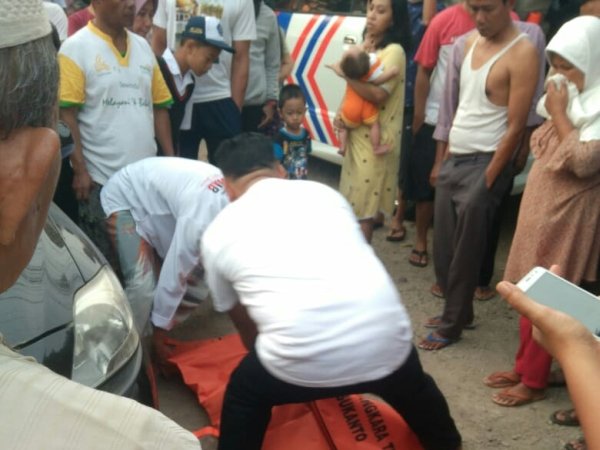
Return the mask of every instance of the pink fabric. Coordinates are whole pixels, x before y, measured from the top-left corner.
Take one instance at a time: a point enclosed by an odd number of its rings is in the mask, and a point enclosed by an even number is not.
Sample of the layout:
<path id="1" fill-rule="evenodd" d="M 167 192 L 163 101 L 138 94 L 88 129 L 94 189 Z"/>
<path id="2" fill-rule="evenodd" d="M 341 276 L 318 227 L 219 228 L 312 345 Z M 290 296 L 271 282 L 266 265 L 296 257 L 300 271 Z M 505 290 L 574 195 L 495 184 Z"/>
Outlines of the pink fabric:
<path id="1" fill-rule="evenodd" d="M 455 39 L 473 29 L 475 26 L 474 22 L 462 3 L 459 3 L 448 8 L 435 15 L 427 29 L 420 44 L 414 59 L 418 64 L 428 69 L 432 69 L 436 66 L 440 52 L 442 46 L 452 45 Z"/>
<path id="2" fill-rule="evenodd" d="M 70 36 L 77 32 L 80 29 L 86 26 L 89 21 L 96 17 L 91 13 L 89 6 L 74 13 L 68 17 L 68 36 Z"/>

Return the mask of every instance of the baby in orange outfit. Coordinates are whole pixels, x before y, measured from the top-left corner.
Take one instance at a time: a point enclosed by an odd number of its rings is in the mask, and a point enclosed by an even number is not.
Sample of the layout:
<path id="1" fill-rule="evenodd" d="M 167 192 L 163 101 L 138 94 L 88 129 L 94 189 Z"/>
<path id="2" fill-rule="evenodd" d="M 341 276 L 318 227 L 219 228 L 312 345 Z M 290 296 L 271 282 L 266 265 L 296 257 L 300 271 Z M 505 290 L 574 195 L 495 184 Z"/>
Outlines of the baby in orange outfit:
<path id="1" fill-rule="evenodd" d="M 340 148 L 337 152 L 343 156 L 346 152 L 346 148 L 348 128 L 352 129 L 364 124 L 370 127 L 370 138 L 373 148 L 373 152 L 378 155 L 386 153 L 391 150 L 390 146 L 381 143 L 381 138 L 378 106 L 360 96 L 348 82 L 345 95 L 340 108 L 340 117 L 346 128 L 339 129 Z M 384 84 L 398 74 L 397 68 L 385 70 L 381 62 L 374 53 L 368 53 L 362 47 L 357 45 L 350 48 L 345 52 L 340 63 L 340 68 L 346 77 L 352 80 L 358 80 L 378 85 Z"/>

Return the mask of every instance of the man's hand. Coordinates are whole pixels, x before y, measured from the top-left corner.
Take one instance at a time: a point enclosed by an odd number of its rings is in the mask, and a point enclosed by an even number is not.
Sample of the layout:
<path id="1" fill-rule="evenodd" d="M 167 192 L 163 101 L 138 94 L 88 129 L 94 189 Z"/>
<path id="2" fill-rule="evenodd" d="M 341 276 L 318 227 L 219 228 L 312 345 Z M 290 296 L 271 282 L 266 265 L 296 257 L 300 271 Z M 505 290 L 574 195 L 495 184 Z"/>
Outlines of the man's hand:
<path id="1" fill-rule="evenodd" d="M 74 170 L 73 181 L 72 185 L 77 201 L 84 201 L 88 200 L 92 188 L 93 182 L 87 170 L 88 169 L 83 168 L 78 170 Z"/>
<path id="2" fill-rule="evenodd" d="M 258 124 L 258 128 L 260 129 L 270 124 L 273 120 L 275 115 L 276 107 L 276 103 L 273 101 L 269 101 L 265 103 L 262 109 L 264 116 L 263 120 Z"/>
<path id="3" fill-rule="evenodd" d="M 437 180 L 441 166 L 443 161 L 439 161 L 435 160 L 434 164 L 430 173 L 429 181 L 431 186 L 434 187 L 436 186 Z"/>
<path id="4" fill-rule="evenodd" d="M 166 343 L 167 334 L 168 334 L 167 330 L 153 326 L 152 345 L 153 351 L 158 365 L 164 365 L 168 364 L 168 359 L 172 354 L 173 351 L 172 346 Z"/>

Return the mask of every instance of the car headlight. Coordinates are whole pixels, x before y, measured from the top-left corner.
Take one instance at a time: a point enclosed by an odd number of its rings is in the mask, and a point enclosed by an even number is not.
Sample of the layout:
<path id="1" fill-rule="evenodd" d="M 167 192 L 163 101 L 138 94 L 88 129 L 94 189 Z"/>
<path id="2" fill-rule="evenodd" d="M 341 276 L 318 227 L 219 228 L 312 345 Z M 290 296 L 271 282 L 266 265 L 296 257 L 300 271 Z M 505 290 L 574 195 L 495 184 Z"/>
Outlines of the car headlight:
<path id="1" fill-rule="evenodd" d="M 97 274 L 76 293 L 74 301 L 74 354 L 72 379 L 87 386 L 96 387 L 108 378 L 131 358 L 138 346 L 139 338 L 134 326 L 131 312 L 124 292 L 116 276 L 110 267 L 104 266 Z"/>

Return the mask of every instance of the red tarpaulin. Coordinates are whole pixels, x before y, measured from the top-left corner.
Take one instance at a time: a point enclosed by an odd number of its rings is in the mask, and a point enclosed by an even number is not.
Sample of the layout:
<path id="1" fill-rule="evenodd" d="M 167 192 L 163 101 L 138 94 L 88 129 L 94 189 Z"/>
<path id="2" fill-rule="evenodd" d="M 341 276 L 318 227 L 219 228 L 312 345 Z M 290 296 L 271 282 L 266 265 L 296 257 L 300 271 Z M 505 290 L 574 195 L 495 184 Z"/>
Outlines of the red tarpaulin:
<path id="1" fill-rule="evenodd" d="M 321 400 L 303 404 L 291 404 L 274 408 L 271 421 L 264 441 L 263 450 L 389 450 L 395 449 L 412 450 L 423 450 L 417 439 L 400 415 L 384 402 L 360 395 L 353 395 Z M 170 359 L 178 368 L 182 375 L 184 382 L 195 392 L 201 405 L 205 408 L 214 428 L 218 429 L 224 392 L 230 375 L 246 352 L 238 334 L 233 334 L 220 338 L 198 341 L 183 341 L 168 340 L 175 347 L 174 354 Z M 211 428 L 198 430 L 197 435 L 211 434 Z"/>

